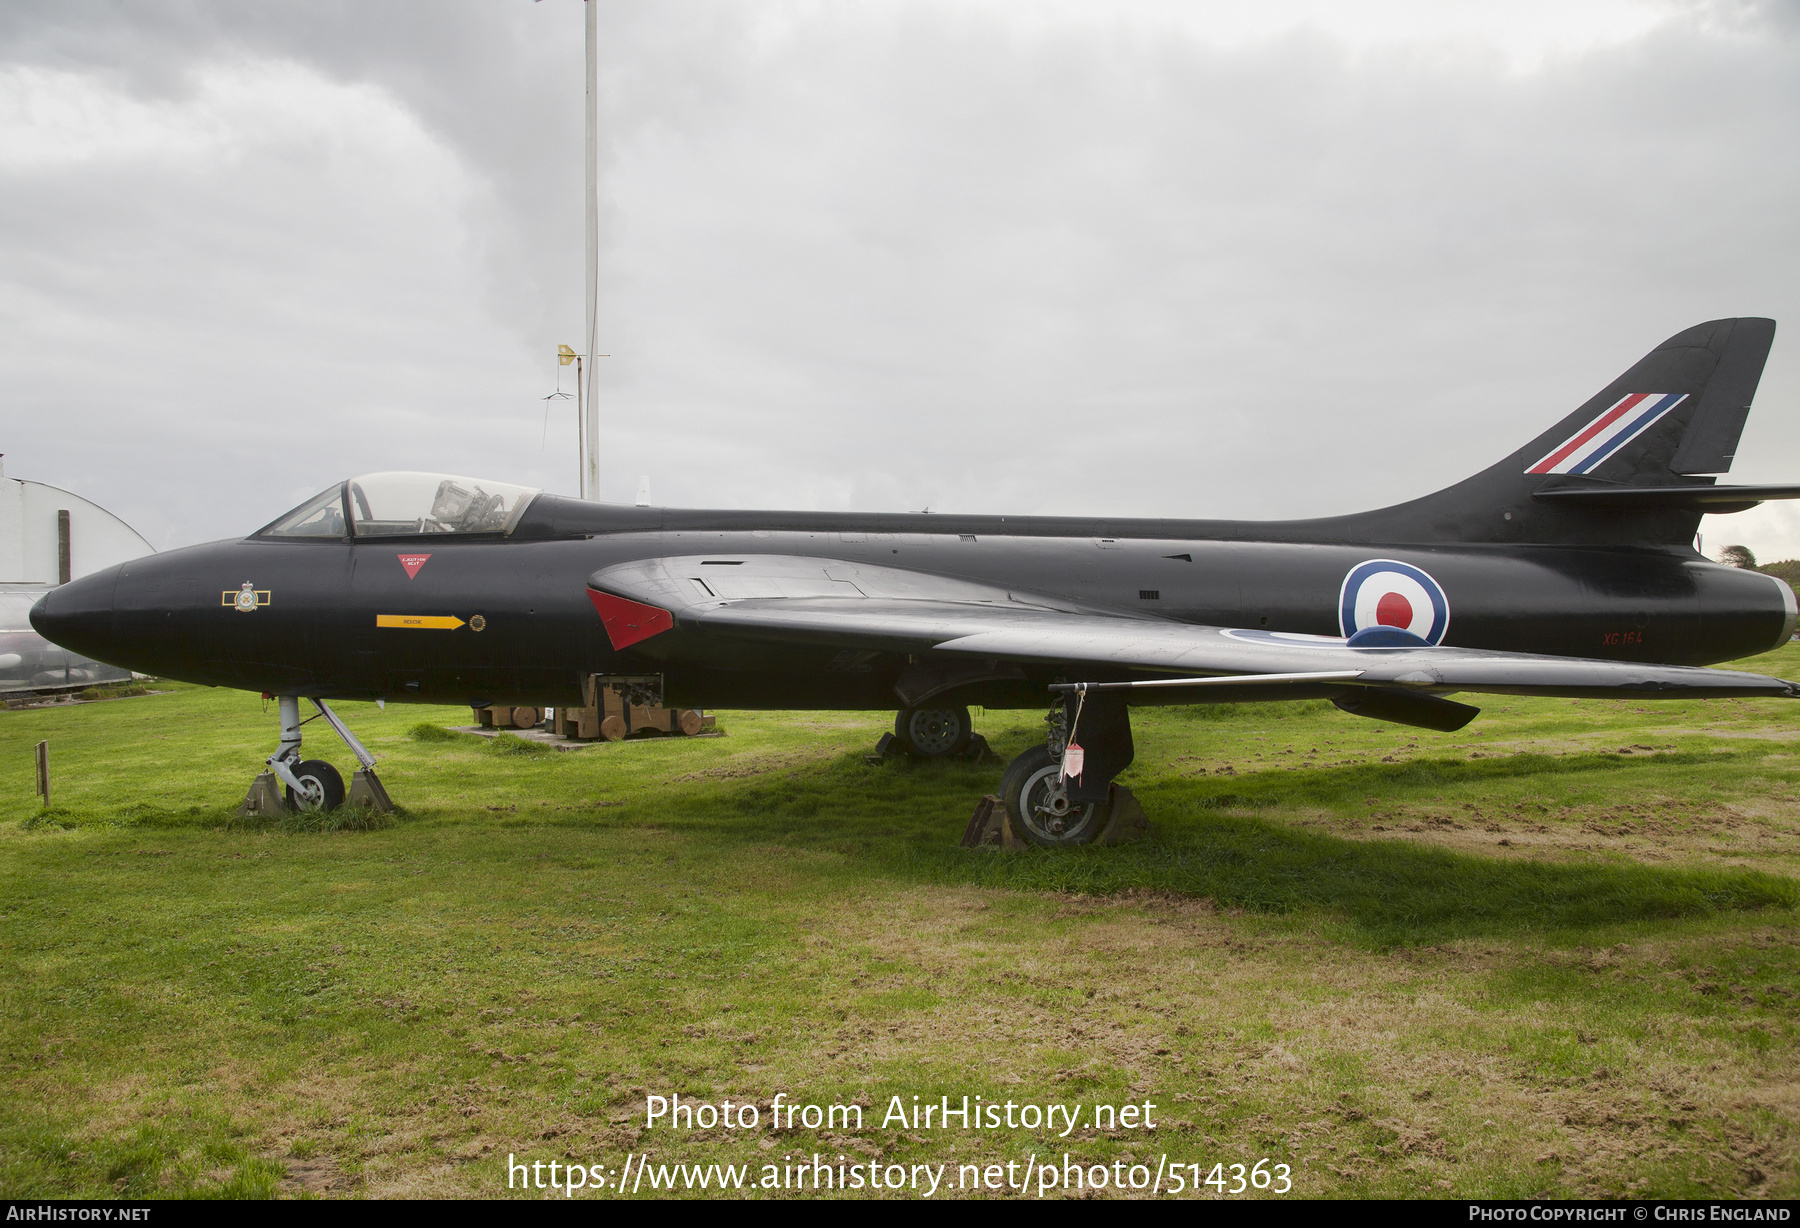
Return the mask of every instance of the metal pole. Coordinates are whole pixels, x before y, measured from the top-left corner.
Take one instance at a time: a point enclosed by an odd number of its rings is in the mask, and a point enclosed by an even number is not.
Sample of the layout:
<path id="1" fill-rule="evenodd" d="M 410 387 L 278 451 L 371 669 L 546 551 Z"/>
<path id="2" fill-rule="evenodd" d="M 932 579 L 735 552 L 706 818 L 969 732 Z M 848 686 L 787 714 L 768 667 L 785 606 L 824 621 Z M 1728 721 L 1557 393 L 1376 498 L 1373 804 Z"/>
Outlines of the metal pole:
<path id="1" fill-rule="evenodd" d="M 45 808 L 50 806 L 50 780 L 48 762 L 48 740 L 37 743 L 35 750 L 35 761 L 37 790 L 41 797 Z"/>
<path id="2" fill-rule="evenodd" d="M 577 368 L 577 390 L 578 410 L 577 431 L 578 491 L 582 497 L 586 498 L 586 451 L 583 439 L 585 428 L 585 395 L 583 381 L 583 357 L 577 354 L 575 361 Z"/>
<path id="3" fill-rule="evenodd" d="M 597 495 L 598 415 L 592 382 L 595 363 L 591 360 L 597 349 L 598 266 L 599 250 L 597 176 L 598 172 L 596 63 L 597 55 L 598 0 L 586 0 L 586 82 L 585 105 L 586 141 L 586 283 L 587 333 L 585 350 L 588 372 L 577 377 L 583 392 L 581 415 L 585 455 L 580 497 L 591 500 Z"/>

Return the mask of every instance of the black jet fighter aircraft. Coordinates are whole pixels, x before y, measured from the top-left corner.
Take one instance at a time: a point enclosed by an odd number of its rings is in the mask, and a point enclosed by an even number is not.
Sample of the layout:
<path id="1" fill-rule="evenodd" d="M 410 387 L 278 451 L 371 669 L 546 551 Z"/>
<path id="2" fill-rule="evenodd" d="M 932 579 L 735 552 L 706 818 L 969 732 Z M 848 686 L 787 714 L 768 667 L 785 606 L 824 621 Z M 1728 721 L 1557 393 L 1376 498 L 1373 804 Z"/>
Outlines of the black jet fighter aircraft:
<path id="1" fill-rule="evenodd" d="M 248 537 L 150 556 L 57 588 L 32 610 L 33 626 L 68 649 L 147 673 L 280 696 L 282 742 L 269 764 L 299 805 L 336 805 L 344 786 L 329 764 L 300 758 L 300 698 L 316 703 L 368 769 L 374 762 L 327 707 L 334 698 L 469 704 L 580 704 L 589 675 L 649 676 L 668 704 L 775 709 L 900 708 L 896 731 L 914 754 L 956 753 L 970 738 L 968 707 L 1051 707 L 1048 740 L 1007 767 L 1001 790 L 1017 831 L 1041 846 L 1090 841 L 1106 822 L 1112 780 L 1133 758 L 1128 705 L 1327 697 L 1347 713 L 1446 731 L 1462 727 L 1478 710 L 1444 697 L 1459 692 L 1588 697 L 1796 696 L 1789 681 L 1700 667 L 1771 649 L 1795 633 L 1796 597 L 1779 579 L 1711 563 L 1692 548 L 1699 516 L 1800 495 L 1800 486 L 1722 486 L 1774 335 L 1774 321 L 1744 317 L 1703 323 L 1671 338 L 1573 412 L 1491 468 L 1435 494 L 1360 515 L 1278 522 L 680 510 L 583 502 L 509 484 L 418 473 L 378 473 L 340 483 Z"/>

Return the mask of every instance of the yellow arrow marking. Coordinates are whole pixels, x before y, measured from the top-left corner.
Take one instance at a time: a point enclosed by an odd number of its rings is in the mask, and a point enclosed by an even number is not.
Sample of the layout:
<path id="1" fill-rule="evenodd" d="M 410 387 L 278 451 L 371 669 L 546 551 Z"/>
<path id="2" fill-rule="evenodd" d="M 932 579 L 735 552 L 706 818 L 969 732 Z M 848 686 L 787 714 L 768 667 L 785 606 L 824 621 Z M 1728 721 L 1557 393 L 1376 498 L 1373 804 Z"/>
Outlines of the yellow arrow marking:
<path id="1" fill-rule="evenodd" d="M 375 617 L 377 628 L 438 629 L 453 630 L 465 625 L 464 620 L 453 616 L 430 616 L 379 614 Z"/>

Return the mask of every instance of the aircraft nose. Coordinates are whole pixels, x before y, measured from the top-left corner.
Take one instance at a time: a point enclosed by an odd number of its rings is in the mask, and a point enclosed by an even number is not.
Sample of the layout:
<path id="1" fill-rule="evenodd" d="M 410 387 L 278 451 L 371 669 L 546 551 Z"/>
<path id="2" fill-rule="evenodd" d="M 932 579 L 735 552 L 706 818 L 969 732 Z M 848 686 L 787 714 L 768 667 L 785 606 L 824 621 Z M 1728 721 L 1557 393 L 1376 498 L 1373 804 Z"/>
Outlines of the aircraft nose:
<path id="1" fill-rule="evenodd" d="M 30 612 L 31 626 L 47 640 L 80 655 L 104 661 L 112 659 L 114 594 L 119 568 L 115 567 L 76 580 L 52 590 L 36 603 Z"/>

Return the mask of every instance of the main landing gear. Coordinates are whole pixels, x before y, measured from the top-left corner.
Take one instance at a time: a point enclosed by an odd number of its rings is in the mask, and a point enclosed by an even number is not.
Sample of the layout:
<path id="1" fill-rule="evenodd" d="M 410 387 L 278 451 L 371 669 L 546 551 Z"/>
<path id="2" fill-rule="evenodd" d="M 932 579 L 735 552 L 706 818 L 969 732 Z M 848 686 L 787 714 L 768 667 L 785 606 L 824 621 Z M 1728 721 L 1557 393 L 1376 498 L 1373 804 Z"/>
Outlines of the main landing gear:
<path id="1" fill-rule="evenodd" d="M 1134 754 L 1127 704 L 1109 692 L 1082 695 L 1071 694 L 1046 717 L 1049 727 L 1046 744 L 1027 751 L 1015 758 L 1003 774 L 1000 795 L 1015 833 L 1032 844 L 1048 848 L 1090 843 L 1105 830 L 1112 815 L 1114 778 L 1131 764 Z M 1082 772 L 1065 777 L 1062 769 L 1071 734 L 1083 752 Z"/>
<path id="2" fill-rule="evenodd" d="M 309 700 L 318 711 L 310 720 L 323 717 L 362 765 L 354 775 L 348 793 L 340 773 L 328 761 L 301 758 L 302 726 L 298 696 L 278 696 L 281 735 L 277 751 L 267 759 L 268 771 L 256 778 L 239 814 L 267 816 L 284 809 L 294 811 L 331 811 L 348 801 L 383 812 L 392 812 L 393 805 L 374 770 L 377 761 L 323 700 Z"/>
<path id="3" fill-rule="evenodd" d="M 894 733 L 903 750 L 915 759 L 946 759 L 961 755 L 968 750 L 973 732 L 969 709 L 965 706 L 930 706 L 902 708 L 896 718 Z"/>

